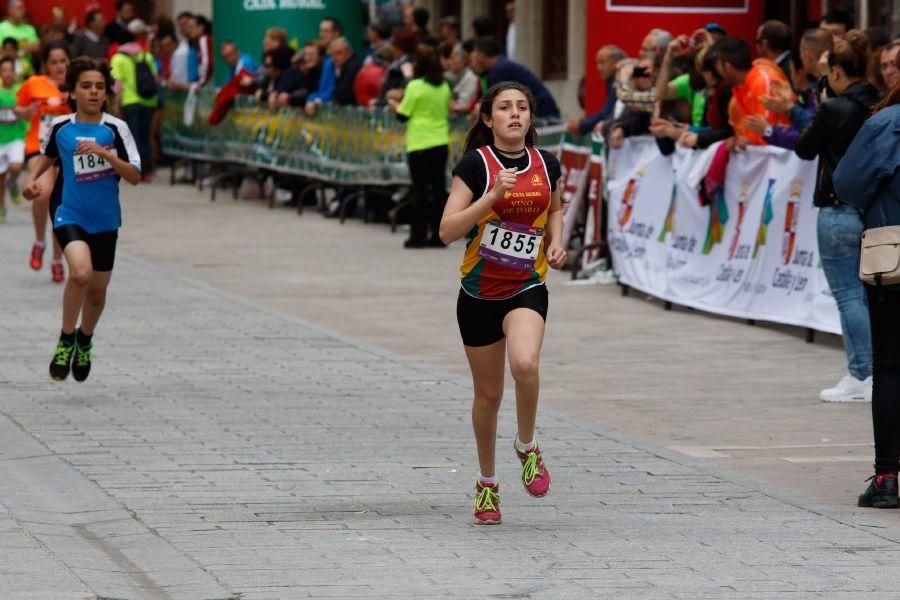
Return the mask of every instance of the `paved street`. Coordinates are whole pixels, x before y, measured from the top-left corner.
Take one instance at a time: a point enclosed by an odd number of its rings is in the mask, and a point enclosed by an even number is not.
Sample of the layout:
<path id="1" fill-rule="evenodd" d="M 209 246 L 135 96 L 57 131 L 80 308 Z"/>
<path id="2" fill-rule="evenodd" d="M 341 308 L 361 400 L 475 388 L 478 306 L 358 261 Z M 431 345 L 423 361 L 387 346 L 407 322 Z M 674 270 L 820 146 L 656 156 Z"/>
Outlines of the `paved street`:
<path id="1" fill-rule="evenodd" d="M 470 524 L 471 490 L 476 468 L 469 418 L 470 391 L 453 315 L 457 249 L 408 253 L 380 226 L 347 225 L 228 199 L 214 205 L 191 189 L 156 185 L 130 191 L 108 309 L 95 338 L 95 367 L 87 384 L 51 382 L 45 372 L 58 330 L 60 289 L 25 266 L 32 228 L 20 210 L 0 230 L 0 299 L 0 598 L 271 599 L 315 597 L 680 598 L 817 598 L 900 597 L 885 571 L 900 561 L 898 517 L 851 509 L 848 495 L 861 489 L 870 461 L 868 406 L 825 406 L 815 400 L 819 388 L 840 376 L 842 357 L 836 338 L 807 347 L 795 331 L 748 326 L 619 296 L 614 288 L 567 287 L 563 276 L 554 277 L 543 377 L 546 400 L 539 416 L 539 435 L 555 479 L 552 496 L 534 501 L 517 486 L 512 402 L 504 403 L 499 450 L 505 524 L 483 529 Z"/>

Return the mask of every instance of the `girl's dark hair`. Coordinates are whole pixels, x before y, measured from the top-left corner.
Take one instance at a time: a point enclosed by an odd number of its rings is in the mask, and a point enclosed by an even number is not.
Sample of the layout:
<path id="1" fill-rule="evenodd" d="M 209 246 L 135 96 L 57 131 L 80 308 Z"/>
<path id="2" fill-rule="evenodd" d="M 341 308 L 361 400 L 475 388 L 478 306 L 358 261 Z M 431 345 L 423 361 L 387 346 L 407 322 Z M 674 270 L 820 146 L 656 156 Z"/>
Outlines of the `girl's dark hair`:
<path id="1" fill-rule="evenodd" d="M 534 125 L 534 117 L 536 110 L 536 101 L 533 94 L 529 88 L 517 82 L 511 81 L 505 81 L 494 85 L 483 95 L 479 103 L 479 111 L 477 121 L 470 130 L 466 138 L 465 147 L 466 152 L 493 144 L 494 140 L 493 130 L 484 122 L 484 117 L 491 118 L 493 105 L 499 94 L 505 91 L 514 90 L 521 92 L 528 101 L 531 117 L 531 122 L 525 137 L 525 146 L 537 146 L 537 131 Z"/>
<path id="2" fill-rule="evenodd" d="M 66 76 L 66 87 L 70 93 L 75 91 L 78 80 L 83 73 L 93 71 L 97 71 L 102 75 L 106 85 L 106 90 L 108 94 L 112 93 L 114 83 L 109 66 L 105 60 L 82 56 L 72 61 L 69 65 Z"/>
<path id="3" fill-rule="evenodd" d="M 51 53 L 56 50 L 62 50 L 70 60 L 71 58 L 71 54 L 68 45 L 63 41 L 52 41 L 45 44 L 43 44 L 41 54 L 41 62 L 45 69 Z"/>
<path id="4" fill-rule="evenodd" d="M 834 50 L 828 54 L 828 67 L 840 66 L 848 77 L 865 77 L 868 69 L 868 39 L 865 34 L 858 30 L 850 30 L 843 39 L 835 43 Z"/>
<path id="5" fill-rule="evenodd" d="M 434 86 L 440 86 L 444 81 L 443 71 L 435 49 L 429 45 L 419 44 L 416 49 L 415 57 L 414 74 L 414 78 L 423 78 L 425 81 Z"/>

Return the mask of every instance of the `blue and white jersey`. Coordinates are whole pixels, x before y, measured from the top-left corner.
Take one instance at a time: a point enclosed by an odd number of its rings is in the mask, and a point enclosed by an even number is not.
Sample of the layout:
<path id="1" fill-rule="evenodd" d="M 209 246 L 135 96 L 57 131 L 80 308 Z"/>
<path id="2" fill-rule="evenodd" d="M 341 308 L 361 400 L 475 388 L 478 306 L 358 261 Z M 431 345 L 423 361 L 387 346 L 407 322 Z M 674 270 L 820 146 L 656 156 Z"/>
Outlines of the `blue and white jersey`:
<path id="1" fill-rule="evenodd" d="M 127 161 L 141 171 L 140 159 L 136 144 L 128 127 L 125 122 L 106 113 L 102 114 L 100 122 L 95 124 L 78 122 L 74 113 L 58 117 L 52 121 L 50 133 L 42 149 L 43 154 L 58 161 L 60 171 L 51 198 L 51 212 L 54 228 L 69 224 L 81 226 L 88 234 L 116 230 L 121 226 L 121 212 L 119 200 L 119 177 L 110 163 L 93 153 L 79 153 L 75 150 L 81 141 L 92 141 L 111 150 L 117 157 Z"/>

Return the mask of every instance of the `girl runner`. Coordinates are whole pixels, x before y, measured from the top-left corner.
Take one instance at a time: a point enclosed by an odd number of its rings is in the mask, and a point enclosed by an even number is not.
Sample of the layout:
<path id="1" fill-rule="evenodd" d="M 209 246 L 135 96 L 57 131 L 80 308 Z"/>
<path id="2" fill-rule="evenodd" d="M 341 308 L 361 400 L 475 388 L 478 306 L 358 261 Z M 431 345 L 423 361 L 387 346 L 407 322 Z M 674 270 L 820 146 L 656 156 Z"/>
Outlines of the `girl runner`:
<path id="1" fill-rule="evenodd" d="M 69 266 L 70 276 L 64 291 L 61 335 L 49 369 L 52 378 L 59 381 L 66 379 L 71 368 L 76 381 L 85 381 L 91 369 L 92 335 L 105 305 L 106 291 L 111 277 L 121 216 L 118 194 L 118 184 L 121 177 L 135 186 L 141 179 L 141 166 L 136 144 L 126 124 L 103 111 L 113 84 L 109 69 L 105 62 L 83 57 L 72 62 L 66 78 L 66 83 L 76 106 L 76 113 L 53 119 L 42 150 L 25 182 L 23 194 L 31 202 L 48 194 L 44 175 L 55 164 L 59 164 L 59 175 L 52 193 L 50 209 L 56 239 L 63 249 Z M 76 331 L 79 313 L 81 317 L 81 327 Z"/>
<path id="2" fill-rule="evenodd" d="M 473 515 L 476 524 L 497 524 L 501 522 L 499 488 L 495 475 L 495 445 L 498 413 L 503 391 L 506 355 L 515 381 L 518 429 L 515 452 L 522 464 L 522 479 L 526 492 L 537 498 L 549 493 L 551 478 L 534 435 L 539 389 L 538 364 L 548 306 L 548 295 L 544 282 L 548 266 L 561 270 L 568 257 L 559 242 L 562 230 L 558 160 L 548 152 L 534 148 L 538 137 L 531 119 L 537 105 L 531 91 L 516 82 L 502 82 L 490 88 L 480 101 L 479 118 L 467 136 L 466 153 L 454 170 L 451 190 L 440 227 L 440 238 L 447 244 L 466 235 L 468 243 L 461 267 L 462 288 L 458 297 L 457 318 L 474 382 L 473 424 L 480 467 Z"/>
<path id="3" fill-rule="evenodd" d="M 40 155 L 42 145 L 49 135 L 51 121 L 57 116 L 72 112 L 68 104 L 68 94 L 61 91 L 66 78 L 66 73 L 70 60 L 69 51 L 63 42 L 51 42 L 43 46 L 42 55 L 45 75 L 35 75 L 26 80 L 17 93 L 18 102 L 15 112 L 23 119 L 31 123 L 25 139 L 26 166 L 30 172 L 36 168 Z M 44 193 L 33 201 L 32 208 L 36 240 L 33 245 L 30 261 L 31 269 L 41 270 L 45 246 L 46 224 L 48 217 L 49 197 L 56 175 L 56 168 L 47 169 L 40 186 Z M 52 280 L 60 284 L 65 278 L 62 262 L 62 253 L 58 243 L 54 239 L 52 271 Z"/>

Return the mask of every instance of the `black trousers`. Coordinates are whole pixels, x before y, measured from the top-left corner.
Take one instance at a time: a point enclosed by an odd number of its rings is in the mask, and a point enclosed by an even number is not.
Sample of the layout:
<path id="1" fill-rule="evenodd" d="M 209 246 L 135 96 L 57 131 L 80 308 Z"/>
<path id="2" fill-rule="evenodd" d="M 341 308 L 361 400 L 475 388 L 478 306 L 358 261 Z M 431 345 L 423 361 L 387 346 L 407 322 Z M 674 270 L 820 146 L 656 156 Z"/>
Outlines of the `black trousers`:
<path id="1" fill-rule="evenodd" d="M 448 146 L 440 146 L 423 150 L 411 152 L 407 155 L 412 185 L 413 206 L 412 210 L 410 240 L 424 243 L 429 237 L 429 224 L 431 231 L 430 235 L 433 239 L 437 239 L 441 219 L 448 195 L 446 187 L 446 166 L 448 158 Z"/>
<path id="2" fill-rule="evenodd" d="M 866 286 L 868 296 L 873 348 L 873 389 L 872 408 L 875 454 L 875 469 L 877 473 L 896 473 L 900 468 L 900 292 L 891 290 L 878 291 L 875 287 Z"/>
<path id="3" fill-rule="evenodd" d="M 141 160 L 142 173 L 150 173 L 154 170 L 150 140 L 152 120 L 156 109 L 139 104 L 132 104 L 122 107 L 122 116 L 129 128 L 136 143 Z M 119 157 L 126 159 L 128 157 Z"/>

